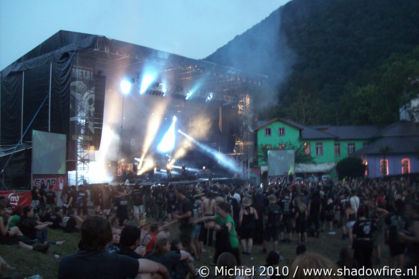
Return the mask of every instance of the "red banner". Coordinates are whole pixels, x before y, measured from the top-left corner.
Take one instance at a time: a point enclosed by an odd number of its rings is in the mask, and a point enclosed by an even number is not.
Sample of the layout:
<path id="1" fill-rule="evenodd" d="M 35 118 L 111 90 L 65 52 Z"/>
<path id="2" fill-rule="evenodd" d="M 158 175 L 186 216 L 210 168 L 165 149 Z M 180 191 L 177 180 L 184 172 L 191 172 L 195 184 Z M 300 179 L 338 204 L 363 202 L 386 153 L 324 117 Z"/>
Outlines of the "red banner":
<path id="1" fill-rule="evenodd" d="M 32 198 L 31 191 L 21 192 L 17 193 L 12 190 L 8 190 L 10 191 L 0 191 L 0 196 L 5 198 L 12 207 L 22 207 L 31 206 L 32 202 Z"/>

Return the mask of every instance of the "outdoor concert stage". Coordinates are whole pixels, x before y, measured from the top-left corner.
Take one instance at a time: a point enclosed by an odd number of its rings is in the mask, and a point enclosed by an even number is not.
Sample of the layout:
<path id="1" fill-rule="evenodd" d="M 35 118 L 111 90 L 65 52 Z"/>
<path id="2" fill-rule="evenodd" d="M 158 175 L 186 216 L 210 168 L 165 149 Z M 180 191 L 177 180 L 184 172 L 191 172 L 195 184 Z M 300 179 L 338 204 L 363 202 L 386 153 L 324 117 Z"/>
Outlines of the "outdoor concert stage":
<path id="1" fill-rule="evenodd" d="M 252 109 L 253 100 L 266 82 L 266 76 L 245 73 L 236 69 L 219 65 L 203 60 L 196 60 L 100 36 L 66 31 L 60 31 L 2 71 L 1 76 L 1 131 L 0 142 L 2 146 L 14 146 L 23 135 L 23 143 L 31 144 L 31 130 L 39 130 L 66 135 L 67 147 L 66 154 L 67 172 L 76 172 L 76 183 L 80 184 L 83 179 L 91 179 L 98 183 L 97 178 L 107 176 L 99 173 L 92 174 L 93 169 L 103 164 L 115 174 L 122 161 L 124 167 L 146 171 L 158 167 L 164 169 L 167 162 L 176 165 L 184 164 L 191 168 L 200 169 L 205 166 L 215 172 L 222 169 L 234 173 L 228 167 L 220 165 L 220 157 L 210 155 L 216 151 L 233 159 L 245 173 L 254 157 L 254 140 L 253 130 L 256 119 Z M 159 152 L 163 140 L 173 122 L 174 115 L 177 119 L 174 129 L 173 147 L 168 152 Z M 206 152 L 182 136 L 180 130 L 210 150 Z M 7 177 L 9 183 L 18 184 L 16 171 L 9 171 Z M 32 119 L 35 119 L 27 134 L 22 135 Z M 147 160 L 154 163 L 144 168 Z M 41 110 L 36 114 L 38 106 Z"/>

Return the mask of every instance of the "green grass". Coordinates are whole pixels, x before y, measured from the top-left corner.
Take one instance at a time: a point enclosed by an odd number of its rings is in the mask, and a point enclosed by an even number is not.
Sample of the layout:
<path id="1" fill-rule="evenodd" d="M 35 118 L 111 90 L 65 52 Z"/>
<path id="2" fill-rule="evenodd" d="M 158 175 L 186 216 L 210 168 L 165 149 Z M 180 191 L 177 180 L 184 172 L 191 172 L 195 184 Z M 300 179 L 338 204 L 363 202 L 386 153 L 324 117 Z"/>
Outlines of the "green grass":
<path id="1" fill-rule="evenodd" d="M 8 272 L 4 274 L 19 274 L 25 276 L 40 274 L 44 279 L 57 278 L 58 266 L 59 262 L 63 256 L 77 252 L 78 242 L 80 237 L 78 232 L 70 234 L 55 230 L 49 229 L 49 240 L 66 240 L 65 244 L 61 246 L 51 245 L 47 254 L 27 250 L 17 246 L 0 245 L 0 254 L 8 263 L 16 268 L 18 272 Z M 309 238 L 307 246 L 307 251 L 317 252 L 327 257 L 333 261 L 337 261 L 340 249 L 349 244 L 348 240 L 340 240 L 340 233 L 331 236 L 326 233 L 322 233 L 318 239 L 313 238 Z M 266 254 L 261 253 L 262 247 L 259 245 L 255 245 L 252 256 L 242 255 L 242 263 L 247 266 L 257 266 L 265 263 Z M 295 256 L 296 242 L 288 244 L 279 243 L 279 249 L 280 253 L 284 258 L 284 265 L 290 266 Z M 212 261 L 213 250 L 207 248 L 207 252 L 202 255 L 200 261 L 195 262 L 195 267 L 199 267 L 203 265 L 209 265 Z M 388 258 L 387 245 L 382 247 L 384 257 Z M 60 258 L 56 259 L 53 254 L 59 254 Z M 269 247 L 273 248 L 273 242 Z"/>

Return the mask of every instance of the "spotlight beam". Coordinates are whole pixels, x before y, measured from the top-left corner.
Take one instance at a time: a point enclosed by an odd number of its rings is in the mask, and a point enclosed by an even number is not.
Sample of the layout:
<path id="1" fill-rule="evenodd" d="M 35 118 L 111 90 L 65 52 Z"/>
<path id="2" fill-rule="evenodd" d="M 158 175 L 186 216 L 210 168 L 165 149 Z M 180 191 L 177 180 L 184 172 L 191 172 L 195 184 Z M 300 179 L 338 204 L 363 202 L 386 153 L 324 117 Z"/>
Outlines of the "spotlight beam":
<path id="1" fill-rule="evenodd" d="M 169 128 L 166 133 L 163 137 L 161 141 L 157 147 L 157 150 L 161 153 L 166 153 L 170 152 L 174 149 L 175 145 L 176 138 L 175 135 L 175 125 L 177 120 L 176 116 L 174 116 L 170 127 Z"/>
<path id="2" fill-rule="evenodd" d="M 214 159 L 222 166 L 234 172 L 238 173 L 242 173 L 241 169 L 240 168 L 234 160 L 220 152 L 205 145 L 199 142 L 193 138 L 182 131 L 178 129 L 178 133 L 179 133 L 185 137 L 203 151 L 209 155 Z"/>

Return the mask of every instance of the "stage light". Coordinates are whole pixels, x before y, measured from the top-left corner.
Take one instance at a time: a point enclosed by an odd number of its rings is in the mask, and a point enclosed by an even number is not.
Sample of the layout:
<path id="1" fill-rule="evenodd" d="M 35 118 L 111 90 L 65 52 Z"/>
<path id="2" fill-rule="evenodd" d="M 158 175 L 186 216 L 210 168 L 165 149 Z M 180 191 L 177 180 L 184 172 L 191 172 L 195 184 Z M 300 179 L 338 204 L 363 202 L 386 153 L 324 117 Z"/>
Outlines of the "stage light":
<path id="1" fill-rule="evenodd" d="M 175 126 L 177 119 L 175 115 L 172 120 L 172 124 L 171 125 L 164 136 L 163 137 L 157 148 L 157 150 L 161 153 L 166 153 L 170 152 L 174 149 L 175 145 L 176 138 L 175 135 Z"/>
<path id="2" fill-rule="evenodd" d="M 178 132 L 193 143 L 204 152 L 211 156 L 212 157 L 217 161 L 217 163 L 229 170 L 233 172 L 241 174 L 241 169 L 238 165 L 236 161 L 222 153 L 218 151 L 199 142 L 189 135 L 180 130 L 178 130 Z"/>
<path id="3" fill-rule="evenodd" d="M 142 152 L 141 159 L 145 158 L 151 146 L 155 139 L 155 137 L 160 127 L 160 126 L 163 116 L 168 104 L 168 100 L 166 99 L 162 99 L 161 101 L 157 103 L 153 110 L 152 114 L 150 116 L 148 121 L 145 139 L 144 138 L 144 143 Z"/>
<path id="4" fill-rule="evenodd" d="M 206 102 L 210 102 L 213 98 L 214 94 L 215 93 L 211 92 L 207 95 L 206 100 Z"/>
<path id="5" fill-rule="evenodd" d="M 123 79 L 120 83 L 120 87 L 121 91 L 124 95 L 128 95 L 131 91 L 132 87 L 132 82 L 128 79 Z"/>
<path id="6" fill-rule="evenodd" d="M 186 100 L 188 100 L 192 97 L 193 93 L 194 92 L 190 91 L 186 94 L 185 99 Z"/>
<path id="7" fill-rule="evenodd" d="M 141 175 L 150 170 L 154 168 L 155 167 L 155 163 L 153 159 L 150 156 L 143 161 L 145 162 L 141 168 L 137 171 L 137 175 Z"/>
<path id="8" fill-rule="evenodd" d="M 143 95 L 149 88 L 157 78 L 157 73 L 155 72 L 148 72 L 144 74 L 141 81 L 140 90 L 140 95 Z"/>
<path id="9" fill-rule="evenodd" d="M 163 97 L 164 95 L 165 97 L 168 90 L 165 82 L 162 82 L 161 85 L 161 89 L 163 93 Z"/>

